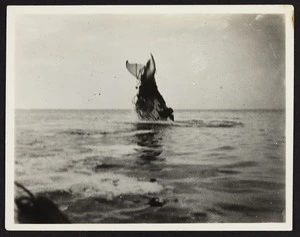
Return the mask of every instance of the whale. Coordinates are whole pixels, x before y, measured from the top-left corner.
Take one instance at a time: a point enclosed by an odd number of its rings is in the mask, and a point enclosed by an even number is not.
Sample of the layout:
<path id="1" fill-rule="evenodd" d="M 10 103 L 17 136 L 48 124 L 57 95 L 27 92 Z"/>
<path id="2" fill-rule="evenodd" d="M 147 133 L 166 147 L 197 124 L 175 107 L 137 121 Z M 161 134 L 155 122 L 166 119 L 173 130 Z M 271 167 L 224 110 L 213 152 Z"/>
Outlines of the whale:
<path id="1" fill-rule="evenodd" d="M 126 67 L 130 74 L 132 74 L 138 81 L 138 85 L 137 87 L 138 91 L 134 103 L 136 112 L 140 120 L 159 121 L 165 121 L 169 120 L 174 121 L 174 116 L 172 107 L 168 107 L 163 97 L 159 91 L 155 80 L 156 66 L 153 55 L 150 53 L 150 58 L 145 65 L 136 63 L 129 63 L 128 59 L 126 62 Z"/>

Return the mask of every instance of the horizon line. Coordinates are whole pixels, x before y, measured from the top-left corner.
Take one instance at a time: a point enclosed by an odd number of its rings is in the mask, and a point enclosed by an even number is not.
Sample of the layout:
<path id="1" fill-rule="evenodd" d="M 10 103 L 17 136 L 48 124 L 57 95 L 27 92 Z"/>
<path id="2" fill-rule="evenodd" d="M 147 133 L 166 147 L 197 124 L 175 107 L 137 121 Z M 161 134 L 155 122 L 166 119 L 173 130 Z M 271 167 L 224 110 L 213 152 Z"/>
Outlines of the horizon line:
<path id="1" fill-rule="evenodd" d="M 134 109 L 128 108 L 15 108 L 15 110 L 133 110 L 134 112 Z M 190 108 L 184 108 L 179 109 L 174 109 L 174 111 L 194 110 L 208 110 L 206 111 L 213 110 L 222 110 L 226 111 L 227 110 L 284 110 L 287 108 L 228 108 L 224 109 L 210 108 L 209 109 L 203 108 L 196 108 L 198 109 Z"/>

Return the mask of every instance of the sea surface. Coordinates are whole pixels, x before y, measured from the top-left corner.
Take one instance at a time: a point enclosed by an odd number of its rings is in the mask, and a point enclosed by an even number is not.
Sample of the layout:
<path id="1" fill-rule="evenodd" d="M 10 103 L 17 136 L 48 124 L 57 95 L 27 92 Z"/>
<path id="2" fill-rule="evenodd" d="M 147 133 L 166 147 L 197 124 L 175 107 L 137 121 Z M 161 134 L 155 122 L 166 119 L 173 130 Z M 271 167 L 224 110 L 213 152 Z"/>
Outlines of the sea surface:
<path id="1" fill-rule="evenodd" d="M 67 215 L 71 222 L 80 223 L 224 223 L 285 222 L 285 112 L 280 110 L 238 110 L 234 111 L 202 110 L 180 110 L 174 112 L 176 122 L 142 122 L 138 120 L 133 110 L 16 110 L 15 138 L 15 180 L 24 185 L 36 195 L 44 195 L 52 199 L 63 213 Z"/>

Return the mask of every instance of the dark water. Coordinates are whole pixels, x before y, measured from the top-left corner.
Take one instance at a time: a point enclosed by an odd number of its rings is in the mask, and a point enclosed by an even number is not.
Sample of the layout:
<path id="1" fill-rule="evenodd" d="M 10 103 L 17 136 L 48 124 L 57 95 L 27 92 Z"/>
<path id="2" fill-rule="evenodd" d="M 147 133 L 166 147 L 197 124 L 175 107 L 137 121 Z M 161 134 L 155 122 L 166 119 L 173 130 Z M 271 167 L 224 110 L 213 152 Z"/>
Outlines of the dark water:
<path id="1" fill-rule="evenodd" d="M 254 222 L 285 222 L 285 111 L 175 111 L 175 123 L 163 122 L 152 123 L 148 122 L 138 122 L 133 111 L 127 110 L 100 110 L 96 111 L 72 110 L 16 110 L 16 147 L 15 168 L 16 180 L 22 183 L 34 193 L 46 195 L 53 200 L 72 222 L 83 223 L 161 223 Z"/>

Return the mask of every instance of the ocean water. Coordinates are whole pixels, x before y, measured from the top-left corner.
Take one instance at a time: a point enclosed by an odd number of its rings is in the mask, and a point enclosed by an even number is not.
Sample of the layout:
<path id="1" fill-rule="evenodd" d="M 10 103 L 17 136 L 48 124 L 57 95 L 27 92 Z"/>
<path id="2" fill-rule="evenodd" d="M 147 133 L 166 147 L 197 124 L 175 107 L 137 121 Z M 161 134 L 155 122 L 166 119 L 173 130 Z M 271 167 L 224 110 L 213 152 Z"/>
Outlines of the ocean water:
<path id="1" fill-rule="evenodd" d="M 37 195 L 41 194 L 51 198 L 73 223 L 230 223 L 281 222 L 285 221 L 285 111 L 256 110 L 248 111 L 183 111 L 174 111 L 176 122 L 139 122 L 133 110 L 16 110 L 15 171 L 15 179 Z"/>

